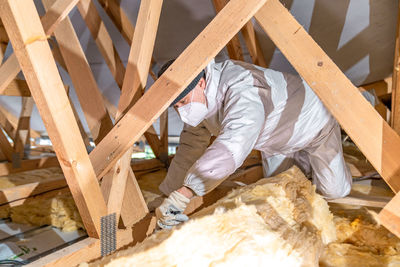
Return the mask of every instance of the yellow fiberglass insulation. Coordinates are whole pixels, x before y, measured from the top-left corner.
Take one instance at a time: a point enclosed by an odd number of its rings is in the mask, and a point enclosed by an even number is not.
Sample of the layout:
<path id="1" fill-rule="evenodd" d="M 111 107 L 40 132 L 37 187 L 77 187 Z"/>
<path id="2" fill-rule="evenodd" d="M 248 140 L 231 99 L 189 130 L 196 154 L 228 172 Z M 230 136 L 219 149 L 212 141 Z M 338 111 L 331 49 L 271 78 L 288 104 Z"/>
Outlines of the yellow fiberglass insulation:
<path id="1" fill-rule="evenodd" d="M 35 197 L 30 201 L 21 205 L 9 208 L 7 207 L 7 213 L 2 215 L 3 217 L 10 217 L 13 222 L 18 223 L 36 225 L 40 226 L 43 225 L 52 225 L 66 232 L 84 228 L 81 218 L 70 193 L 68 192 L 59 192 L 56 196 L 48 197 L 39 196 Z"/>
<path id="2" fill-rule="evenodd" d="M 365 208 L 360 208 L 356 206 L 352 206 L 339 204 L 332 204 L 331 209 L 334 214 L 334 221 L 337 231 L 337 240 L 327 245 L 324 250 L 320 258 L 320 267 L 334 267 L 338 266 L 343 267 L 363 266 L 364 267 L 400 267 L 400 239 L 391 233 L 385 228 L 376 222 L 376 210 L 372 210 Z"/>
<path id="3" fill-rule="evenodd" d="M 211 206 L 194 215 L 189 221 L 181 226 L 170 231 L 165 230 L 157 232 L 135 247 L 121 251 L 92 265 L 104 266 L 236 266 L 318 266 L 318 260 L 324 245 L 336 239 L 336 230 L 327 204 L 320 195 L 316 194 L 314 188 L 297 167 L 293 167 L 287 171 L 275 177 L 263 179 L 254 184 L 235 190 Z"/>
<path id="4" fill-rule="evenodd" d="M 51 225 L 59 228 L 64 231 L 73 231 L 84 228 L 81 218 L 70 192 L 60 192 L 54 196 L 39 195 L 29 199 L 31 200 L 18 206 L 10 207 L 7 205 L 0 206 L 0 218 L 10 218 L 14 223 L 18 223 L 36 225 L 40 226 L 45 225 Z M 0 190 L 29 183 L 54 180 L 55 179 L 64 179 L 63 171 L 58 167 L 34 170 L 2 176 L 0 178 Z M 139 183 L 143 192 L 146 203 L 151 201 L 158 197 L 161 193 L 157 192 L 157 187 L 154 183 L 159 184 L 166 175 L 165 169 L 160 171 L 139 176 Z"/>

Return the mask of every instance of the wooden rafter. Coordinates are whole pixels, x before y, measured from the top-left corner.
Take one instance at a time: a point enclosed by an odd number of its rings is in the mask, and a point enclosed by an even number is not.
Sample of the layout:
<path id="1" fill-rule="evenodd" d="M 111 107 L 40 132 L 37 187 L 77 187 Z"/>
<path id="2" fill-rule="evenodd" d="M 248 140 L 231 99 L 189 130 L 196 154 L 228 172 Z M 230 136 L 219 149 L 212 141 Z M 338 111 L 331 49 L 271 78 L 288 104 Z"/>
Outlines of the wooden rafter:
<path id="1" fill-rule="evenodd" d="M 15 79 L 11 81 L 9 85 L 7 85 L 1 93 L 1 95 L 14 96 L 30 97 L 30 93 L 29 88 L 25 80 L 17 79 Z"/>
<path id="2" fill-rule="evenodd" d="M 242 48 L 240 43 L 239 34 L 235 34 L 232 38 L 228 43 L 226 46 L 228 53 L 229 57 L 234 60 L 239 60 L 244 61 L 243 52 Z M 229 1 L 230 0 L 212 0 L 215 9 L 217 14 L 222 10 Z"/>
<path id="3" fill-rule="evenodd" d="M 34 4 L 32 0 L 1 0 L 0 5 L 0 14 L 14 49 L 16 57 L 26 78 L 32 94 L 50 137 L 53 143 L 56 153 L 89 236 L 100 237 L 100 218 L 108 213 L 95 174 L 82 139 L 70 105 L 49 46 L 41 23 Z"/>
<path id="4" fill-rule="evenodd" d="M 103 21 L 102 21 L 93 1 L 89 0 L 80 0 L 77 6 L 79 11 L 85 22 L 103 57 L 111 72 L 111 73 L 119 87 L 121 88 L 125 71 L 124 66 L 118 54 L 110 36 L 107 30 Z"/>
<path id="5" fill-rule="evenodd" d="M 252 59 L 253 63 L 262 67 L 268 67 L 267 63 L 266 63 L 264 55 L 256 35 L 252 21 L 251 20 L 242 28 L 241 32 L 246 44 L 246 46 Z"/>
<path id="6" fill-rule="evenodd" d="M 134 28 L 128 17 L 125 12 L 120 6 L 120 1 L 118 0 L 99 0 L 99 2 L 108 15 L 114 23 L 114 24 L 120 32 L 121 34 L 128 43 L 129 44 L 131 44 L 134 33 Z"/>
<path id="7" fill-rule="evenodd" d="M 255 16 L 261 26 L 299 73 L 308 83 L 335 118 L 393 190 L 397 192 L 400 188 L 400 146 L 400 138 L 365 99 L 356 88 L 294 18 L 286 8 L 278 0 L 269 0 L 265 5 Z"/>
<path id="8" fill-rule="evenodd" d="M 400 137 L 373 108 L 362 96 L 354 86 L 293 17 L 287 9 L 277 0 L 270 0 L 255 16 L 259 23 L 291 63 L 313 89 L 328 109 L 336 119 L 391 188 L 397 193 L 400 189 Z M 399 208 L 400 194 L 397 194 L 385 207 L 379 215 L 381 223 L 395 234 L 400 236 L 400 212 Z"/>
<path id="9" fill-rule="evenodd" d="M 178 95 L 242 27 L 266 1 L 246 0 L 231 0 L 226 6 L 185 50 L 168 69 L 123 117 L 114 127 L 100 143 L 90 154 L 91 159 L 97 175 L 105 175 L 115 163 L 133 144 L 144 132 L 161 114 Z"/>
<path id="10" fill-rule="evenodd" d="M 395 47 L 394 60 L 393 72 L 392 77 L 392 88 L 391 121 L 391 125 L 396 132 L 400 135 L 400 75 L 399 77 L 400 71 L 400 15 L 400 4 L 398 10 L 397 27 Z"/>
<path id="11" fill-rule="evenodd" d="M 0 127 L 0 148 L 2 152 L 9 162 L 12 162 L 13 158 L 13 148 L 8 140 L 6 135 L 4 133 Z"/>
<path id="12" fill-rule="evenodd" d="M 31 143 L 29 142 L 30 136 L 30 120 L 34 104 L 34 100 L 30 97 L 22 97 L 22 102 L 20 115 L 14 139 L 14 151 L 20 155 L 20 158 L 23 158 L 25 145 Z"/>
<path id="13" fill-rule="evenodd" d="M 109 115 L 104 105 L 103 100 L 95 79 L 75 31 L 69 18 L 67 16 L 59 25 L 54 32 L 60 51 L 73 84 L 87 122 L 90 132 L 95 143 L 98 143 L 106 134 L 113 124 Z M 46 9 L 49 9 L 54 2 L 53 0 L 42 0 Z"/>
<path id="14" fill-rule="evenodd" d="M 47 38 L 47 36 L 51 35 L 56 26 L 66 17 L 79 0 L 58 0 L 50 9 L 41 19 L 45 33 L 45 35 L 41 38 Z M 0 66 L 0 95 L 5 90 L 6 90 L 8 85 L 12 82 L 21 69 L 17 59 L 14 53 Z"/>
<path id="15" fill-rule="evenodd" d="M 133 37 L 127 67 L 125 74 L 120 100 L 116 116 L 116 121 L 123 115 L 125 110 L 141 96 L 147 81 L 148 71 L 150 66 L 160 13 L 163 0 L 149 0 L 141 3 L 137 21 L 136 30 Z M 130 167 L 131 157 L 133 148 L 131 147 L 116 164 L 113 171 L 108 175 L 103 178 L 109 180 L 105 186 L 102 185 L 103 193 L 107 192 L 108 207 L 118 214 L 123 206 L 123 202 L 130 200 L 124 195 L 134 199 L 135 207 L 135 211 L 143 211 L 143 216 L 148 210 L 134 175 Z M 130 183 L 134 185 L 129 188 L 125 186 Z"/>

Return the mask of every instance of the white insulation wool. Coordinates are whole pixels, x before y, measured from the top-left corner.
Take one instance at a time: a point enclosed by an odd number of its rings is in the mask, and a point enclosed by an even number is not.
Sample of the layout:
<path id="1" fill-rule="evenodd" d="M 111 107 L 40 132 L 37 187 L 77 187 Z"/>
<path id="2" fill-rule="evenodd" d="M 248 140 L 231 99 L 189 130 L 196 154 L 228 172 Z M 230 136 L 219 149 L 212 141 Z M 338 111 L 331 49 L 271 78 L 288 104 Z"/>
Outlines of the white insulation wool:
<path id="1" fill-rule="evenodd" d="M 298 168 L 294 167 L 276 177 L 263 179 L 254 184 L 233 191 L 213 205 L 197 213 L 186 223 L 170 231 L 165 230 L 157 232 L 135 247 L 121 251 L 92 264 L 94 266 L 247 266 L 318 266 L 318 260 L 324 245 L 336 239 L 336 230 L 327 204 L 320 195 L 315 193 L 315 189 Z"/>

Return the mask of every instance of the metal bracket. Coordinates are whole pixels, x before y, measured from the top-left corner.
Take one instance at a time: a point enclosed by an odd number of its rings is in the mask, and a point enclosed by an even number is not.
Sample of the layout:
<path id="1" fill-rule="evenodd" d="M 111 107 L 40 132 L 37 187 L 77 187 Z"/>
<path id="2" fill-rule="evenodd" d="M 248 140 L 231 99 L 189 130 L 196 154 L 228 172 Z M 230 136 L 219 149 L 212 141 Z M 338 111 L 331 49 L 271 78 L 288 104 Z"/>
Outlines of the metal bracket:
<path id="1" fill-rule="evenodd" d="M 117 228 L 116 221 L 116 213 L 113 213 L 108 215 L 101 217 L 101 232 L 100 236 L 101 246 L 101 256 L 105 256 L 111 253 L 116 250 L 116 226 Z"/>

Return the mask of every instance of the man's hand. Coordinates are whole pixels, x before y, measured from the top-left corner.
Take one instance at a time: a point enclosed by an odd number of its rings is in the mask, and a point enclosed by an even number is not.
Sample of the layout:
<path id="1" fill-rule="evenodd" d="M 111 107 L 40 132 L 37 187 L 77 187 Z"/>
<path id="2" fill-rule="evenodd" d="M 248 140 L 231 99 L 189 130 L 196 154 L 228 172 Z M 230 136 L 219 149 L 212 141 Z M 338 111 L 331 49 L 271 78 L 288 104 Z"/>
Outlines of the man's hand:
<path id="1" fill-rule="evenodd" d="M 166 229 L 171 229 L 172 227 L 188 220 L 188 217 L 183 213 L 187 205 L 191 200 L 185 196 L 177 191 L 173 191 L 163 202 L 156 210 L 155 212 L 157 220 L 157 224 L 159 228 Z"/>

